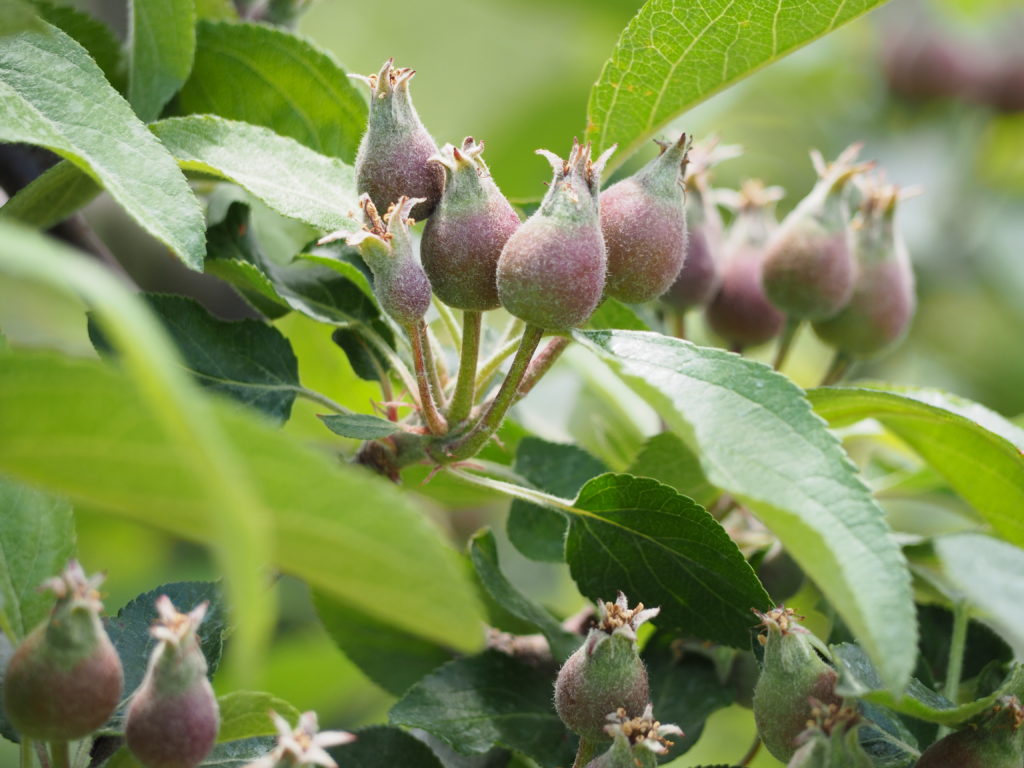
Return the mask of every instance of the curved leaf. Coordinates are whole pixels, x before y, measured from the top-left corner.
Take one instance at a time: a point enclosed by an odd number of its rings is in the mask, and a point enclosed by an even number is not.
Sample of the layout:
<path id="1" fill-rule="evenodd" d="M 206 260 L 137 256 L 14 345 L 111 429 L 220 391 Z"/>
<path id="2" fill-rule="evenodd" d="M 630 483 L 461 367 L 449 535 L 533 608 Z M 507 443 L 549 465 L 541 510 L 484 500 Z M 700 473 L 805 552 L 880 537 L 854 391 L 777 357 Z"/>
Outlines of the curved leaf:
<path id="1" fill-rule="evenodd" d="M 290 723 L 296 723 L 300 715 L 299 711 L 289 703 L 268 693 L 249 691 L 236 691 L 217 698 L 220 714 L 220 726 L 216 742 L 221 743 L 261 736 L 276 736 L 278 732 L 274 723 L 269 714 L 271 709 Z"/>
<path id="2" fill-rule="evenodd" d="M 670 487 L 649 478 L 607 474 L 586 482 L 572 506 L 574 511 L 566 544 L 566 557 L 572 575 L 582 593 L 593 599 L 612 600 L 619 589 L 632 601 L 662 608 L 655 622 L 660 626 L 684 630 L 690 635 L 739 647 L 749 647 L 753 607 L 765 611 L 772 603 L 751 568 L 725 530 L 706 510 Z"/>
<path id="3" fill-rule="evenodd" d="M 190 268 L 202 269 L 205 226 L 200 206 L 173 159 L 138 119 L 83 48 L 58 28 L 47 25 L 44 31 L 28 30 L 0 39 L 0 140 L 45 146 L 73 162 L 100 183 L 144 229 L 171 248 Z M 68 98 L 69 91 L 77 95 L 73 100 Z"/>
<path id="4" fill-rule="evenodd" d="M 619 150 L 608 165 L 610 173 L 655 134 L 682 113 L 731 84 L 868 11 L 885 0 L 779 0 L 769 3 L 756 0 L 708 0 L 698 3 L 681 0 L 648 0 L 625 29 L 590 93 L 586 134 L 599 153 L 617 142 Z"/>
<path id="5" fill-rule="evenodd" d="M 352 162 L 367 119 L 366 102 L 334 59 L 328 54 L 295 34 L 264 25 L 201 21 L 196 27 L 197 47 L 192 73 L 182 89 L 178 101 L 181 112 L 188 114 L 207 113 L 264 126 L 282 135 L 291 137 L 319 153 Z"/>
<path id="6" fill-rule="evenodd" d="M 208 409 L 242 465 L 248 486 L 269 512 L 269 534 L 274 544 L 272 558 L 280 567 L 349 602 L 379 620 L 462 650 L 480 645 L 479 608 L 471 586 L 437 532 L 404 495 L 386 481 L 359 468 L 341 464 L 223 402 L 209 402 Z M 212 544 L 216 532 L 203 492 L 175 447 L 124 376 L 95 361 L 70 361 L 44 356 L 11 353 L 0 367 L 0 416 L 6 428 L 0 443 L 0 468 L 97 507 L 157 527 L 188 540 Z"/>
<path id="7" fill-rule="evenodd" d="M 357 231 L 361 225 L 350 215 L 357 210 L 357 195 L 353 168 L 341 161 L 315 152 L 292 139 L 278 134 L 268 128 L 209 115 L 196 115 L 186 117 L 165 119 L 151 125 L 150 129 L 185 170 L 203 172 L 234 182 L 281 214 L 304 222 L 322 231 L 346 230 Z"/>
<path id="8" fill-rule="evenodd" d="M 863 388 L 821 388 L 807 393 L 815 410 L 833 426 L 843 426 L 868 418 L 874 418 L 911 447 L 990 523 L 994 531 L 1004 539 L 1019 546 L 1024 546 L 1024 437 L 1018 446 L 1009 440 L 1018 436 L 1019 428 L 990 411 L 969 402 L 931 392 L 895 393 Z M 1001 434 L 991 431 L 984 424 L 999 430 Z"/>
<path id="9" fill-rule="evenodd" d="M 496 745 L 505 746 L 528 755 L 545 768 L 569 765 L 575 750 L 575 738 L 570 736 L 554 710 L 552 698 L 554 670 L 538 669 L 496 650 L 488 650 L 481 654 L 449 662 L 412 687 L 390 711 L 390 723 L 411 728 L 420 728 L 436 736 L 462 754 L 483 754 Z"/>
<path id="10" fill-rule="evenodd" d="M 1019 691 L 1024 683 L 1024 669 L 1018 664 L 994 691 L 986 696 L 958 706 L 913 677 L 904 695 L 897 697 L 885 690 L 874 667 L 861 649 L 856 644 L 841 644 L 830 647 L 840 675 L 837 690 L 841 695 L 861 698 L 921 720 L 951 726 L 955 726 L 965 722 L 992 706 L 1002 696 Z"/>
<path id="11" fill-rule="evenodd" d="M 196 44 L 195 28 L 196 18 L 195 0 L 130 0 L 128 100 L 140 118 L 147 123 L 156 119 L 169 99 L 175 94 L 187 78 L 192 67 Z"/>
<path id="12" fill-rule="evenodd" d="M 110 83 L 121 92 L 123 76 L 121 70 L 122 60 L 121 43 L 111 28 L 97 18 L 68 5 L 59 5 L 41 0 L 34 0 L 34 6 L 43 20 L 59 28 L 82 45 L 99 66 Z"/>
<path id="13" fill-rule="evenodd" d="M 64 220 L 95 198 L 103 190 L 92 177 L 68 160 L 62 160 L 42 173 L 20 190 L 0 208 L 0 218 L 8 218 L 40 230 L 45 230 Z"/>
<path id="14" fill-rule="evenodd" d="M 656 334 L 624 331 L 575 332 L 574 337 L 607 363 L 658 412 L 673 431 L 699 456 L 708 481 L 754 510 L 821 589 L 867 651 L 888 687 L 897 692 L 908 682 L 916 656 L 916 620 L 906 562 L 880 510 L 838 442 L 811 410 L 799 387 L 766 366 L 718 349 L 703 348 Z"/>

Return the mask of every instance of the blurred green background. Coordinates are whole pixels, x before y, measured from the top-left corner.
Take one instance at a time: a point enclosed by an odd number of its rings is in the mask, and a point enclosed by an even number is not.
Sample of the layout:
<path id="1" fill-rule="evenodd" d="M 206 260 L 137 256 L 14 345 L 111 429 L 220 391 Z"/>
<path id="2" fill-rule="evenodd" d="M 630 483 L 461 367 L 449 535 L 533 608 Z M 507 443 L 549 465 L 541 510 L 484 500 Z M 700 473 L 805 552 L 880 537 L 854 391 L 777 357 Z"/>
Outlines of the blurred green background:
<path id="1" fill-rule="evenodd" d="M 853 140 L 865 141 L 864 157 L 878 160 L 895 183 L 924 186 L 925 194 L 904 204 L 902 218 L 918 282 L 920 307 L 907 340 L 892 353 L 857 370 L 857 375 L 949 390 L 1017 418 L 1024 410 L 1024 112 L 1003 100 L 999 109 L 976 80 L 946 94 L 932 82 L 929 98 L 907 98 L 914 84 L 894 93 L 883 61 L 905 75 L 921 62 L 906 54 L 927 38 L 947 47 L 922 70 L 947 83 L 953 76 L 939 64 L 958 57 L 983 73 L 1008 67 L 1024 23 L 1021 2 L 898 0 L 757 74 L 684 116 L 670 129 L 691 131 L 698 139 L 712 133 L 747 148 L 744 157 L 720 166 L 715 185 L 731 186 L 752 175 L 787 189 L 782 212 L 807 192 L 815 179 L 807 153 L 813 147 L 832 157 Z M 538 198 L 549 175 L 547 162 L 532 153 L 541 146 L 563 154 L 584 125 L 588 92 L 622 29 L 641 4 L 635 0 L 393 0 L 386 4 L 321 0 L 302 18 L 298 30 L 331 51 L 349 72 L 372 73 L 389 57 L 418 71 L 412 90 L 421 116 L 439 142 L 457 142 L 468 134 L 485 140 L 493 176 L 510 198 Z M 330 727 L 351 727 L 383 719 L 390 699 L 345 661 L 314 622 L 305 588 L 285 578 L 279 584 L 283 616 L 273 658 L 258 683 L 302 709 L 315 708 Z M 108 570 L 107 605 L 111 609 L 164 581 L 216 576 L 205 552 L 145 529 L 81 509 L 79 516 L 80 551 L 87 568 Z M 41 295 L 15 295 L 0 282 L 0 322 L 14 341 L 56 345 L 75 353 L 90 353 L 79 312 L 56 311 Z M 141 284 L 152 290 L 180 279 L 165 253 L 104 197 L 88 208 L 89 221 Z M 304 383 L 362 409 L 374 389 L 356 382 L 321 327 L 291 316 L 280 323 L 297 348 Z M 678 765 L 739 760 L 753 732 L 748 715 L 729 709 L 713 717 L 704 739 Z M 580 605 L 560 570 L 528 565 L 505 548 L 515 581 L 558 611 L 569 612 Z M 801 336 L 788 370 L 802 385 L 815 384 L 830 355 L 808 332 Z M 436 513 L 442 523 L 461 533 L 489 521 L 500 529 L 504 504 L 478 509 L 470 506 L 453 515 Z M 297 417 L 288 428 L 328 442 L 309 410 L 297 405 Z M 95 0 L 87 6 L 123 30 L 124 4 Z M 213 302 L 225 301 L 226 290 L 210 285 L 196 289 Z M 13 764 L 16 754 L 3 747 L 0 764 Z M 1024 101 L 1024 74 L 1017 74 L 1017 99 Z M 627 173 L 650 155 L 640 155 L 620 171 Z M 779 765 L 762 755 L 753 766 Z M 229 690 L 234 682 L 221 678 L 217 687 Z"/>

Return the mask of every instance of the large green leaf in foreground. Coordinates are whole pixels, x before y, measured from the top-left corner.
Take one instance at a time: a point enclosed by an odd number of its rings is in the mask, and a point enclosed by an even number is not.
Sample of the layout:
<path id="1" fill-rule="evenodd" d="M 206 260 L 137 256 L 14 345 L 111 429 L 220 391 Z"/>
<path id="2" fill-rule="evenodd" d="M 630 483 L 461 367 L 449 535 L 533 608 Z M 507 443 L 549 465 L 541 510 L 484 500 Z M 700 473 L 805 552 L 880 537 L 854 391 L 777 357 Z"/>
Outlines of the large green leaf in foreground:
<path id="1" fill-rule="evenodd" d="M 26 143 L 43 146 L 72 161 L 100 183 L 144 229 L 171 248 L 191 268 L 202 269 L 204 249 L 204 221 L 200 206 L 172 157 L 148 131 L 84 49 L 61 30 L 47 25 L 46 30 L 27 30 L 0 39 L 0 141 Z"/>
<path id="2" fill-rule="evenodd" d="M 480 643 L 479 610 L 472 589 L 439 535 L 405 496 L 384 480 L 355 467 L 339 464 L 222 402 L 211 408 L 254 490 L 270 512 L 275 563 L 329 593 L 336 594 L 383 621 L 460 649 L 471 649 Z M 0 419 L 5 426 L 0 442 L 0 469 L 73 498 L 203 544 L 214 541 L 215 532 L 201 487 L 125 375 L 96 361 L 73 361 L 46 355 L 8 353 L 0 367 Z"/>
<path id="3" fill-rule="evenodd" d="M 822 388 L 807 393 L 815 410 L 833 426 L 843 426 L 868 418 L 874 418 L 909 445 L 991 524 L 994 531 L 1004 539 L 1019 546 L 1024 546 L 1024 441 L 1019 428 L 986 408 L 948 396 L 944 398 L 933 392 L 908 391 L 899 393 L 857 388 Z"/>
<path id="4" fill-rule="evenodd" d="M 669 427 L 699 455 L 707 480 L 753 509 L 818 585 L 864 647 L 888 687 L 899 691 L 909 680 L 916 653 L 916 622 L 906 562 L 874 500 L 836 439 L 812 411 L 801 390 L 788 379 L 763 365 L 729 353 L 650 333 L 626 331 L 575 332 L 574 337 L 602 359 L 657 410 Z"/>
<path id="5" fill-rule="evenodd" d="M 617 142 L 619 149 L 608 167 L 613 170 L 655 134 L 682 113 L 731 84 L 881 4 L 885 0 L 778 0 L 707 0 L 698 3 L 685 0 L 648 0 L 623 32 L 590 93 L 586 134 L 601 152 Z"/>

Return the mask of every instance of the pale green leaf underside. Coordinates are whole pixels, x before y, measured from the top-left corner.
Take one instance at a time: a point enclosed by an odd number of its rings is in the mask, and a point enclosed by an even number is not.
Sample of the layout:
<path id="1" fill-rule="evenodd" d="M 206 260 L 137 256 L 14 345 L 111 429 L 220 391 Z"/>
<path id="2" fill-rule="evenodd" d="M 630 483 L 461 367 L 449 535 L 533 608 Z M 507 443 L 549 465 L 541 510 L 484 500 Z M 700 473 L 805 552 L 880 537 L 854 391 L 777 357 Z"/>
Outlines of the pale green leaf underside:
<path id="1" fill-rule="evenodd" d="M 885 0 L 770 0 L 706 0 L 700 3 L 683 0 L 648 0 L 623 32 L 590 93 L 586 134 L 601 152 L 617 142 L 619 149 L 608 167 L 612 171 L 656 133 L 683 112 L 740 79 L 881 4 Z"/>
<path id="2" fill-rule="evenodd" d="M 1017 692 L 1024 681 L 1024 668 L 1017 665 L 996 690 L 985 696 L 959 705 L 955 704 L 914 678 L 903 696 L 897 697 L 884 689 L 873 666 L 858 646 L 851 644 L 842 644 L 831 648 L 840 676 L 837 688 L 840 695 L 861 698 L 924 721 L 956 726 L 980 714 L 994 704 L 1001 696 Z"/>
<path id="3" fill-rule="evenodd" d="M 196 9 L 194 0 L 131 0 L 128 99 L 141 119 L 148 122 L 157 118 L 164 106 L 187 79 L 192 66 L 196 43 L 195 38 Z"/>
<path id="4" fill-rule="evenodd" d="M 1019 546 L 1024 546 L 1024 457 L 1020 448 L 1007 440 L 1018 436 L 1019 429 L 993 412 L 960 399 L 943 399 L 934 392 L 899 394 L 871 389 L 849 388 L 824 388 L 809 392 L 809 397 L 816 411 L 833 426 L 843 426 L 868 418 L 874 418 L 911 447 L 990 523 L 994 531 L 1004 539 Z M 1007 437 L 991 431 L 967 416 L 980 419 Z"/>
<path id="5" fill-rule="evenodd" d="M 479 608 L 467 580 L 437 532 L 396 488 L 360 469 L 340 464 L 224 403 L 216 402 L 211 407 L 252 489 L 269 511 L 275 563 L 327 592 L 341 596 L 381 620 L 465 651 L 480 644 Z M 6 425 L 0 444 L 0 469 L 93 506 L 158 527 L 184 539 L 213 544 L 216 532 L 202 488 L 126 376 L 96 361 L 71 361 L 47 356 L 10 353 L 0 368 L 0 420 Z"/>
<path id="6" fill-rule="evenodd" d="M 935 538 L 934 549 L 939 561 L 944 582 L 957 599 L 965 599 L 971 607 L 972 614 L 986 623 L 1001 635 L 1012 648 L 1017 659 L 1024 658 L 1024 613 L 1020 610 L 1024 602 L 1024 581 L 1019 577 L 1024 571 L 1024 549 L 981 534 L 958 534 Z"/>
<path id="7" fill-rule="evenodd" d="M 36 229 L 45 230 L 66 219 L 95 198 L 103 190 L 93 178 L 70 161 L 62 160 L 41 174 L 20 190 L 0 208 L 0 218 L 11 218 Z"/>
<path id="8" fill-rule="evenodd" d="M 906 562 L 879 509 L 837 440 L 812 411 L 798 386 L 767 367 L 721 350 L 699 347 L 652 333 L 624 331 L 575 332 L 574 337 L 602 359 L 655 408 L 670 427 L 699 455 L 707 480 L 753 509 L 818 585 L 867 651 L 888 687 L 899 691 L 910 677 L 916 653 L 916 622 Z"/>
<path id="9" fill-rule="evenodd" d="M 47 147 L 76 164 L 99 182 L 146 230 L 169 247 L 190 267 L 201 270 L 204 252 L 204 223 L 201 209 L 178 166 L 106 80 L 101 70 L 79 44 L 55 27 L 47 26 L 45 31 L 29 30 L 0 39 L 0 142 L 23 142 Z"/>
<path id="10" fill-rule="evenodd" d="M 151 125 L 151 129 L 185 170 L 207 173 L 234 182 L 283 215 L 302 221 L 324 232 L 336 230 L 357 231 L 361 226 L 352 216 L 358 209 L 354 169 L 339 160 L 319 154 L 292 139 L 279 135 L 264 127 L 207 115 L 167 119 Z"/>

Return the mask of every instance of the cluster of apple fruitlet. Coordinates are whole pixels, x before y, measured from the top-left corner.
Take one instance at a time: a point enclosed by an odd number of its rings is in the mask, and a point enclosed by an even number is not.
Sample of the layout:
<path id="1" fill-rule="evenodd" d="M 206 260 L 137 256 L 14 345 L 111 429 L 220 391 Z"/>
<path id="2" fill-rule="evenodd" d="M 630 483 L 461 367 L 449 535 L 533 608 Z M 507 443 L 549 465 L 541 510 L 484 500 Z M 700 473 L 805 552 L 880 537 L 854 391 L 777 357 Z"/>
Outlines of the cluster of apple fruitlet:
<path id="1" fill-rule="evenodd" d="M 824 383 L 836 383 L 856 359 L 873 356 L 896 343 L 908 329 L 915 305 L 913 273 L 896 218 L 897 206 L 909 193 L 886 182 L 873 163 L 856 161 L 860 145 L 851 146 L 832 163 L 812 152 L 818 182 L 779 224 L 773 212 L 783 190 L 749 179 L 738 192 L 711 187 L 712 166 L 740 152 L 710 140 L 692 147 L 686 134 L 660 145 L 661 153 L 635 173 L 601 190 L 601 173 L 614 147 L 593 159 L 590 146 L 574 141 L 566 159 L 541 149 L 554 174 L 540 206 L 523 222 L 495 183 L 483 158 L 484 143 L 471 138 L 439 148 L 417 115 L 410 96 L 411 69 L 395 67 L 390 59 L 378 73 L 363 78 L 371 91 L 369 121 L 355 160 L 364 228 L 356 234 L 340 231 L 323 237 L 321 244 L 343 240 L 356 249 L 374 275 L 373 287 L 380 306 L 408 336 L 415 369 L 405 380 L 419 412 L 398 433 L 364 446 L 359 460 L 396 479 L 401 466 L 426 459 L 440 466 L 470 459 L 493 437 L 511 406 L 530 391 L 568 345 L 571 331 L 586 324 L 603 301 L 614 300 L 635 306 L 656 301 L 665 324 L 682 336 L 685 312 L 703 307 L 708 326 L 737 353 L 779 337 L 775 366 L 780 367 L 801 324 L 806 320 L 836 352 Z M 455 328 L 453 309 L 462 311 L 458 373 L 450 378 L 425 319 L 434 297 Z M 502 307 L 514 318 L 490 359 L 480 365 L 482 313 Z M 486 389 L 499 363 L 516 350 L 503 383 L 492 393 Z M 426 218 L 418 244 L 411 225 Z M 732 222 L 727 231 L 720 208 L 731 209 Z M 543 336 L 552 339 L 538 352 Z"/>

